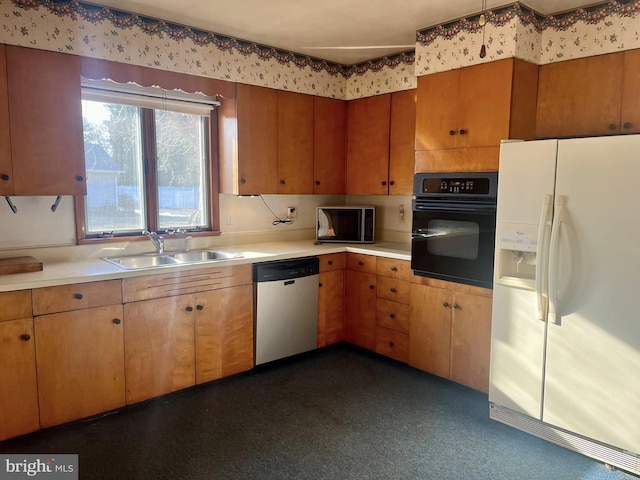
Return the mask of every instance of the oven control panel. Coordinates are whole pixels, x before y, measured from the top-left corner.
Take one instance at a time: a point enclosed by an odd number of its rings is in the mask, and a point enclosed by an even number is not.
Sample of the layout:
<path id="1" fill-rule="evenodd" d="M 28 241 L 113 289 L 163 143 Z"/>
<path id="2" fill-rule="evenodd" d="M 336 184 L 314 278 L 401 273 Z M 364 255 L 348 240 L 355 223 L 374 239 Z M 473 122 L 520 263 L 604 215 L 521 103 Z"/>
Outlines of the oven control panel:
<path id="1" fill-rule="evenodd" d="M 422 182 L 422 194 L 446 193 L 459 194 L 471 194 L 486 195 L 490 193 L 490 182 L 488 178 L 442 178 L 433 177 L 429 178 L 424 178 Z"/>

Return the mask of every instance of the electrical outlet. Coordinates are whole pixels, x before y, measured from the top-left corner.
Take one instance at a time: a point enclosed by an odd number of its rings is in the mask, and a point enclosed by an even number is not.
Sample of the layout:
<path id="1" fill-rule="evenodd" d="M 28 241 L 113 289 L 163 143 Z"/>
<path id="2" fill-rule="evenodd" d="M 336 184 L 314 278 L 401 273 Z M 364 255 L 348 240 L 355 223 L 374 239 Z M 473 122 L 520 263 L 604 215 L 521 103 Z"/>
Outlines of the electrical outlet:
<path id="1" fill-rule="evenodd" d="M 297 208 L 295 207 L 288 207 L 287 210 L 287 217 L 285 217 L 289 220 L 293 220 L 296 219 L 297 215 Z"/>
<path id="2" fill-rule="evenodd" d="M 400 222 L 404 222 L 406 221 L 405 214 L 404 204 L 400 204 L 399 207 L 399 218 Z"/>

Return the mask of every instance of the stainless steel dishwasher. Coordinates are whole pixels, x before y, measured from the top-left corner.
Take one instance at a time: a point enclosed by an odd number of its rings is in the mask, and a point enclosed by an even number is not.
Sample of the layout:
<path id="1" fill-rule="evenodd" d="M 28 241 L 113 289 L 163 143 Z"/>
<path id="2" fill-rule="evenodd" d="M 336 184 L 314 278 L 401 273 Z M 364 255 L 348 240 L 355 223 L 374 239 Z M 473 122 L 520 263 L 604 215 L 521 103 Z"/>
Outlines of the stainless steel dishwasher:
<path id="1" fill-rule="evenodd" d="M 319 269 L 319 260 L 315 256 L 296 259 L 256 263 L 253 268 L 255 287 L 255 304 L 256 330 L 255 353 L 256 365 L 262 364 L 315 349 L 317 345 L 317 324 Z"/>

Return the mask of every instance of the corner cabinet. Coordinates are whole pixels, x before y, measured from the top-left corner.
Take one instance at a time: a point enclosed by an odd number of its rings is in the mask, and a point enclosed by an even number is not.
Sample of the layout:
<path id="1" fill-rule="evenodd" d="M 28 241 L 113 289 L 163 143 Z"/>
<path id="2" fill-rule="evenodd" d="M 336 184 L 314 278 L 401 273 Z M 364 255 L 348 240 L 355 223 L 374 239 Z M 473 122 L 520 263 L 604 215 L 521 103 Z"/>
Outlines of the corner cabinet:
<path id="1" fill-rule="evenodd" d="M 0 125 L 7 125 L 11 128 L 2 128 L 0 152 L 0 195 L 86 195 L 86 187 L 80 76 L 80 60 L 78 56 L 42 50 L 12 46 L 3 46 L 0 50 L 0 77 L 5 66 L 5 77 L 0 80 Z M 10 159 L 6 156 L 10 144 Z M 10 139 L 5 138 L 10 129 Z"/>
<path id="2" fill-rule="evenodd" d="M 487 63 L 418 77 L 415 142 L 415 171 L 461 171 L 498 170 L 500 140 L 509 138 L 534 139 L 538 66 L 517 59 L 511 58 Z"/>
<path id="3" fill-rule="evenodd" d="M 345 194 L 346 127 L 347 102 L 340 100 L 315 96 L 314 101 L 314 159 L 313 163 L 314 177 L 313 194 Z"/>
<path id="4" fill-rule="evenodd" d="M 318 315 L 317 344 L 318 348 L 337 343 L 344 340 L 345 282 L 345 272 L 346 254 L 342 253 L 319 255 L 320 268 L 318 298 Z"/>
<path id="5" fill-rule="evenodd" d="M 543 65 L 540 69 L 536 132 L 537 138 L 549 138 L 636 133 L 640 132 L 640 112 L 638 108 L 640 101 L 640 50 L 628 50 L 628 51 L 571 60 Z"/>
<path id="6" fill-rule="evenodd" d="M 416 95 L 415 89 L 348 101 L 347 128 L 346 193 L 356 195 L 410 195 L 412 191 L 412 182 L 414 170 L 414 146 Z"/>

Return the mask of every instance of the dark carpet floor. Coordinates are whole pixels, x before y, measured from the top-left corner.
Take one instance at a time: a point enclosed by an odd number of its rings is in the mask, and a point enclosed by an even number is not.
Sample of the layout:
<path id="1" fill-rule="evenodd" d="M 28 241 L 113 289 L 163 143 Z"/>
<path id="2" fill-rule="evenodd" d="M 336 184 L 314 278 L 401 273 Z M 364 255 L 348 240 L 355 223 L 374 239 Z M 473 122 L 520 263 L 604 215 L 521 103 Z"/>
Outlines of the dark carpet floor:
<path id="1" fill-rule="evenodd" d="M 342 345 L 322 350 L 305 357 L 153 400 L 91 421 L 77 422 L 0 443 L 1 453 L 79 453 L 80 479 L 172 479 L 437 479 L 538 480 L 545 479 L 626 480 L 639 478 L 608 468 L 602 464 L 489 419 L 487 395 L 358 349 Z"/>

